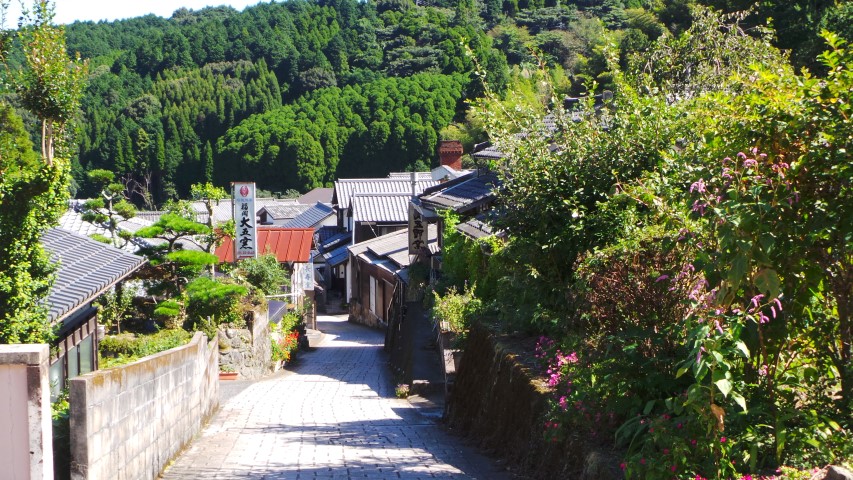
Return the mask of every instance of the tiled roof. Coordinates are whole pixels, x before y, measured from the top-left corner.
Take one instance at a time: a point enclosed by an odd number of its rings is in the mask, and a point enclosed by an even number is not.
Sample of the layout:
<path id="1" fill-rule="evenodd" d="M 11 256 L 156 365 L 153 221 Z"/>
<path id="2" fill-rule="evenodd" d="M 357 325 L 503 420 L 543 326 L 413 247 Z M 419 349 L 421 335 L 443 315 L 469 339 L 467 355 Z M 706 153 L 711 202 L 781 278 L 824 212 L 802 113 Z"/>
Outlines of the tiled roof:
<path id="1" fill-rule="evenodd" d="M 411 193 L 389 193 L 385 194 L 355 194 L 352 198 L 353 222 L 386 222 L 403 223 L 408 222 L 408 205 L 411 198 Z"/>
<path id="2" fill-rule="evenodd" d="M 490 217 L 488 213 L 484 213 L 460 223 L 456 225 L 456 229 L 465 235 L 471 238 L 476 239 L 488 236 L 493 234 L 494 230 L 490 222 Z"/>
<path id="3" fill-rule="evenodd" d="M 324 226 L 319 228 L 315 229 L 315 246 L 321 251 L 326 251 L 333 247 L 334 243 L 340 241 L 341 238 L 345 239 L 351 239 L 351 233 L 345 232 L 340 228 L 336 226 Z"/>
<path id="4" fill-rule="evenodd" d="M 437 209 L 451 209 L 459 213 L 468 211 L 492 200 L 495 196 L 494 189 L 501 184 L 495 173 L 487 173 L 478 177 L 471 178 L 438 191 L 421 196 L 421 201 L 423 205 Z"/>
<path id="5" fill-rule="evenodd" d="M 283 225 L 289 228 L 307 228 L 315 226 L 334 214 L 334 209 L 330 206 L 319 202 L 311 206 L 310 206 L 301 213 Z"/>
<path id="6" fill-rule="evenodd" d="M 258 215 L 265 211 L 269 217 L 275 220 L 292 220 L 313 207 L 310 205 L 294 204 L 283 204 L 269 205 L 258 209 Z"/>
<path id="7" fill-rule="evenodd" d="M 475 150 L 471 155 L 476 158 L 491 159 L 500 159 L 505 157 L 505 154 L 501 151 L 494 145 L 489 144 L 484 146 L 479 150 Z"/>
<path id="8" fill-rule="evenodd" d="M 343 263 L 348 260 L 348 250 L 349 244 L 345 244 L 341 246 L 324 254 L 323 257 L 327 265 L 334 267 Z"/>
<path id="9" fill-rule="evenodd" d="M 165 211 L 150 211 L 138 210 L 136 213 L 136 218 L 138 218 L 152 223 L 152 224 L 157 222 L 164 213 L 169 213 Z"/>
<path id="10" fill-rule="evenodd" d="M 297 198 L 297 201 L 301 204 L 312 205 L 318 202 L 323 203 L 331 203 L 334 189 L 332 188 L 316 188 Z"/>
<path id="11" fill-rule="evenodd" d="M 233 215 L 232 200 L 229 198 L 214 202 L 213 209 L 214 225 L 226 222 L 232 219 Z M 255 207 L 258 212 L 265 207 L 275 205 L 292 205 L 296 204 L 296 199 L 261 198 L 255 198 Z M 195 201 L 191 203 L 193 209 L 196 213 L 196 221 L 206 224 L 209 216 L 203 201 Z"/>
<path id="12" fill-rule="evenodd" d="M 355 256 L 369 253 L 371 258 L 391 260 L 400 268 L 406 267 L 410 264 L 411 260 L 408 250 L 408 230 L 401 230 L 353 245 L 349 247 L 350 253 Z M 432 224 L 428 226 L 428 242 L 431 252 L 435 253 L 433 245 L 437 246 L 437 229 L 436 225 Z"/>
<path id="13" fill-rule="evenodd" d="M 340 209 L 345 209 L 350 207 L 352 197 L 356 194 L 361 193 L 371 194 L 408 192 L 411 196 L 412 186 L 409 178 L 404 179 L 395 177 L 387 179 L 341 179 L 335 182 L 335 191 L 333 199 L 333 203 Z M 415 185 L 415 193 L 418 194 L 422 193 L 424 189 L 439 183 L 430 177 L 419 178 Z"/>
<path id="14" fill-rule="evenodd" d="M 392 179 L 402 180 L 406 180 L 410 181 L 411 177 L 411 172 L 390 172 L 387 178 Z M 427 180 L 432 179 L 432 172 L 416 172 L 416 178 L 419 180 Z"/>
<path id="15" fill-rule="evenodd" d="M 68 232 L 71 232 L 86 237 L 90 237 L 95 234 L 111 238 L 109 230 L 103 226 L 82 220 L 83 213 L 70 207 L 60 218 L 58 228 Z M 137 217 L 118 223 L 118 229 L 134 233 L 140 229 L 154 224 L 149 220 Z M 129 242 L 123 249 L 130 252 L 134 252 L 138 250 L 138 245 Z"/>
<path id="16" fill-rule="evenodd" d="M 352 239 L 352 232 L 341 232 L 325 239 L 321 239 L 317 246 L 319 251 L 322 253 L 328 252 L 337 248 L 344 244 L 348 244 Z"/>
<path id="17" fill-rule="evenodd" d="M 298 229 L 258 226 L 258 250 L 261 255 L 268 252 L 275 254 L 279 262 L 292 262 L 305 263 L 309 261 L 314 232 L 313 229 Z M 225 237 L 221 245 L 216 248 L 215 253 L 221 262 L 234 262 L 234 246 L 232 237 Z"/>
<path id="18" fill-rule="evenodd" d="M 50 255 L 51 261 L 58 264 L 55 283 L 46 299 L 49 310 L 48 318 L 52 322 L 59 321 L 82 305 L 89 303 L 106 290 L 136 270 L 145 262 L 144 258 L 96 241 L 86 237 L 57 228 L 46 231 L 41 240 L 42 245 Z"/>

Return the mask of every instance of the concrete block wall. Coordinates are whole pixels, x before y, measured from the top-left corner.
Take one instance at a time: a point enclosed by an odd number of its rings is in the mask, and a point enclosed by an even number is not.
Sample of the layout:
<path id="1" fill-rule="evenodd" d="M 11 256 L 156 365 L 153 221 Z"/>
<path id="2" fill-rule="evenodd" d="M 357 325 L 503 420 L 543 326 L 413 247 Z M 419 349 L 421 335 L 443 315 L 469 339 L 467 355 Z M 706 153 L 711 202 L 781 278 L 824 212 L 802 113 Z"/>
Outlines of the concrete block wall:
<path id="1" fill-rule="evenodd" d="M 167 463 L 188 443 L 218 406 L 218 345 L 216 339 L 209 342 L 204 334 L 197 332 L 189 344 L 150 356 L 128 365 L 94 372 L 70 380 L 71 479 L 139 479 L 150 480 L 157 477 Z"/>
<path id="2" fill-rule="evenodd" d="M 11 480 L 22 480 L 53 479 L 53 457 L 50 394 L 48 375 L 49 355 L 49 346 L 45 344 L 31 344 L 27 345 L 0 345 L 0 477 Z"/>

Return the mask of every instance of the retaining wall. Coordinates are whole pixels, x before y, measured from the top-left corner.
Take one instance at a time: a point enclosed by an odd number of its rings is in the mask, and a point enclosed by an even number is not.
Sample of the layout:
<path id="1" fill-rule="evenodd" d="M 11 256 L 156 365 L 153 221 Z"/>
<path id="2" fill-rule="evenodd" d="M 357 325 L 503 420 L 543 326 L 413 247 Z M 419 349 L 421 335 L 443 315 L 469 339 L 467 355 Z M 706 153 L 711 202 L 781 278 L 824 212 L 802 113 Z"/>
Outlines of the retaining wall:
<path id="1" fill-rule="evenodd" d="M 217 340 L 208 341 L 204 334 L 197 332 L 189 344 L 166 351 L 124 366 L 93 372 L 70 380 L 71 479 L 139 479 L 150 480 L 156 478 L 168 462 L 184 448 L 218 406 L 219 391 L 218 364 L 219 357 Z"/>
<path id="2" fill-rule="evenodd" d="M 221 328 L 218 333 L 220 350 L 219 362 L 222 367 L 227 366 L 228 370 L 237 372 L 242 379 L 255 379 L 263 377 L 272 370 L 269 316 L 268 309 L 253 311 L 252 318 L 245 329 L 239 329 Z"/>
<path id="3" fill-rule="evenodd" d="M 531 356 L 531 352 L 525 351 L 509 340 L 493 334 L 483 326 L 474 326 L 469 333 L 465 348 L 447 404 L 447 422 L 451 428 L 479 443 L 479 446 L 495 453 L 527 477 L 545 479 L 612 480 L 622 478 L 617 459 L 611 452 L 602 451 L 581 435 L 573 435 L 561 442 L 546 441 L 543 428 L 550 392 L 546 384 L 519 358 Z"/>

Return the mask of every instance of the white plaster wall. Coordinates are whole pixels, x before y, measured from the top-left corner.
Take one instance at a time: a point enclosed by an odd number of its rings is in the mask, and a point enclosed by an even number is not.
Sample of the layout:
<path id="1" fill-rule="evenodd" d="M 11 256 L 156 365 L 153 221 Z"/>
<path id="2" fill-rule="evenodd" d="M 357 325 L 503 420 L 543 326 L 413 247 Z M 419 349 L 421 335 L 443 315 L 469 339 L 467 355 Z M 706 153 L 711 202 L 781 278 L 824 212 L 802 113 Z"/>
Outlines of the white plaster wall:
<path id="1" fill-rule="evenodd" d="M 0 478 L 12 480 L 32 480 L 53 479 L 53 460 L 50 394 L 48 379 L 49 346 L 45 344 L 11 345 L 0 345 Z"/>
<path id="2" fill-rule="evenodd" d="M 29 479 L 29 433 L 27 405 L 27 378 L 26 365 L 0 365 L 0 410 L 0 463 L 3 467 L 3 477 L 12 480 Z"/>

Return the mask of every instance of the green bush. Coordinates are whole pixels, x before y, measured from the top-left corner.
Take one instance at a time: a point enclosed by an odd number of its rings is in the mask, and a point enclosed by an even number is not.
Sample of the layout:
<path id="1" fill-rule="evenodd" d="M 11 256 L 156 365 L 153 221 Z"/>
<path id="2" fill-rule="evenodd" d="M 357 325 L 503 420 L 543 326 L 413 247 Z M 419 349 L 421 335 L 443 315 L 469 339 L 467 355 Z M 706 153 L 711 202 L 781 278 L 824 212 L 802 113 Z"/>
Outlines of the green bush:
<path id="1" fill-rule="evenodd" d="M 289 285 L 289 278 L 288 274 L 279 263 L 275 255 L 271 254 L 265 254 L 253 259 L 248 259 L 240 261 L 238 265 L 240 272 L 250 284 L 257 288 L 267 295 L 273 295 L 282 293 L 282 288 Z"/>
<path id="2" fill-rule="evenodd" d="M 254 299 L 249 297 L 250 287 L 204 277 L 199 277 L 187 285 L 185 294 L 187 299 L 186 310 L 190 329 L 203 331 L 211 338 L 216 335 L 219 325 L 227 324 L 233 328 L 244 328 L 246 324 L 246 316 L 253 306 Z"/>
<path id="3" fill-rule="evenodd" d="M 132 362 L 144 357 L 187 344 L 193 335 L 182 329 L 166 329 L 150 335 L 144 335 L 124 334 L 106 337 L 99 342 L 100 368 L 108 368 L 123 364 Z"/>

